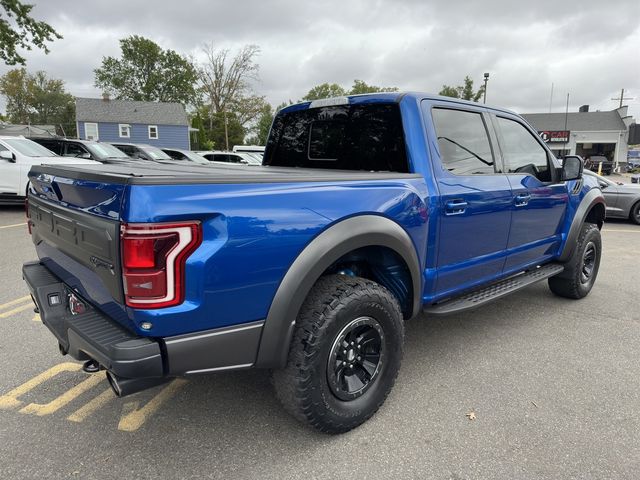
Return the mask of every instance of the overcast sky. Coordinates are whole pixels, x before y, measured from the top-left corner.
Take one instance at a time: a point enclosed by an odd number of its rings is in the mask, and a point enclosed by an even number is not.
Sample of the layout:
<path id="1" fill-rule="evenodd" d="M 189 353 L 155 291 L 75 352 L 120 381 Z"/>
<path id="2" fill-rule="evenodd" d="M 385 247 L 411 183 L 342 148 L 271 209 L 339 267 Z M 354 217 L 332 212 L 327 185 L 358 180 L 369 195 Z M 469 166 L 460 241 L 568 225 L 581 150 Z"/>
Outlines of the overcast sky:
<path id="1" fill-rule="evenodd" d="M 593 109 L 610 110 L 619 105 L 610 98 L 618 96 L 624 87 L 631 113 L 640 121 L 640 0 L 546 0 L 524 1 L 502 0 L 465 1 L 447 0 L 366 0 L 316 1 L 274 0 L 220 1 L 208 0 L 152 1 L 112 0 L 106 1 L 26 0 L 36 4 L 32 15 L 53 25 L 65 38 L 50 44 L 51 53 L 26 52 L 28 70 L 45 70 L 51 76 L 65 80 L 68 91 L 77 96 L 97 97 L 102 93 L 93 86 L 93 71 L 105 56 L 119 56 L 118 39 L 135 34 L 150 38 L 162 46 L 198 58 L 203 44 L 212 41 L 216 47 L 234 49 L 249 43 L 260 45 L 260 81 L 254 88 L 274 105 L 286 100 L 299 100 L 314 85 L 330 81 L 349 87 L 356 77 L 372 84 L 437 93 L 443 84 L 458 85 L 467 74 L 480 86 L 485 71 L 490 73 L 486 102 L 525 113 L 549 111 L 551 87 L 554 83 L 552 111 L 565 111 L 566 94 L 570 92 L 570 112 L 586 103 Z M 10 68 L 1 64 L 0 75 Z"/>

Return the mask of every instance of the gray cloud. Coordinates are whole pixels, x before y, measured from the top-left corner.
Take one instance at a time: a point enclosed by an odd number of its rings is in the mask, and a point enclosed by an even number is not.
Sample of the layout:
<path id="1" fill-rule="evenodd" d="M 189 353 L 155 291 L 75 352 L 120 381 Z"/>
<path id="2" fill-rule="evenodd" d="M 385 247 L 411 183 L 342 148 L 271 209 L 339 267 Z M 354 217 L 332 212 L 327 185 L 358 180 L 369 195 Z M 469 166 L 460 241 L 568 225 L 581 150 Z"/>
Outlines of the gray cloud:
<path id="1" fill-rule="evenodd" d="M 53 24 L 66 38 L 52 44 L 50 56 L 37 51 L 27 52 L 29 70 L 45 69 L 52 76 L 64 79 L 71 94 L 97 96 L 100 92 L 93 87 L 93 71 L 105 55 L 119 55 L 118 39 L 133 34 L 143 35 L 166 47 L 200 59 L 202 45 L 207 42 L 232 50 L 248 43 L 260 44 L 261 81 L 254 87 L 274 104 L 301 98 L 314 84 L 333 81 L 349 87 L 355 77 L 374 84 L 395 86 L 406 89 L 438 92 L 443 84 L 459 84 L 467 73 L 481 85 L 483 72 L 490 72 L 488 102 L 523 112 L 548 111 L 551 83 L 555 83 L 553 110 L 563 110 L 567 92 L 571 92 L 570 109 L 586 103 L 597 109 L 612 109 L 618 105 L 609 99 L 618 95 L 622 87 L 636 99 L 628 102 L 635 117 L 640 117 L 640 61 L 636 48 L 640 44 L 639 7 L 637 0 L 602 1 L 592 0 L 539 0 L 527 3 L 504 0 L 469 2 L 450 0 L 348 1 L 303 2 L 292 0 L 230 2 L 226 1 L 137 2 L 114 0 L 108 2 L 38 1 L 33 14 Z M 2 65 L 0 75 L 9 69 Z"/>

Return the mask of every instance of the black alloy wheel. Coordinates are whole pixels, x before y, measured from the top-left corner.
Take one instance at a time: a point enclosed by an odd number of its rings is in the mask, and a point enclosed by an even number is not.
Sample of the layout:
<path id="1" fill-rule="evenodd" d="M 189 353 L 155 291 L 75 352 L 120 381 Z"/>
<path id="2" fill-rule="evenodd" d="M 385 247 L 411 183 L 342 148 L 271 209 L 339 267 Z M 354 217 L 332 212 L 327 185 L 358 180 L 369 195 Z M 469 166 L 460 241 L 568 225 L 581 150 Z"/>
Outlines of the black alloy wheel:
<path id="1" fill-rule="evenodd" d="M 344 327 L 335 340 L 330 353 L 327 367 L 328 381 L 333 394 L 340 399 L 345 401 L 352 400 L 364 394 L 376 379 L 383 365 L 384 353 L 384 334 L 380 325 L 376 320 L 370 317 L 358 317 Z"/>

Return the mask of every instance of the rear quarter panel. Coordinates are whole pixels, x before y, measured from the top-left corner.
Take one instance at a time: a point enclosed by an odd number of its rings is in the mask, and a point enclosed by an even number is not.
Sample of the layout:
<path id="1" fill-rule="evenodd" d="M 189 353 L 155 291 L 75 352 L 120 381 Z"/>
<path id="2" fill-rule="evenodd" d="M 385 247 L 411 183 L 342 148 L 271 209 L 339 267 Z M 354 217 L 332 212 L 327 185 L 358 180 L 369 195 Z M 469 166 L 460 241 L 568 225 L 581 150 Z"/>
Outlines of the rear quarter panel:
<path id="1" fill-rule="evenodd" d="M 186 267 L 186 301 L 179 306 L 156 310 L 127 310 L 135 326 L 151 321 L 153 328 L 146 335 L 165 336 L 220 327 L 264 319 L 280 282 L 291 264 L 309 242 L 327 227 L 343 219 L 362 214 L 378 214 L 392 219 L 405 229 L 415 244 L 421 266 L 424 270 L 428 208 L 425 181 L 421 178 L 401 178 L 377 181 L 273 184 L 218 185 L 129 186 L 122 210 L 122 220 L 128 222 L 159 222 L 185 220 L 201 220 L 203 228 L 203 243 L 188 259 Z"/>

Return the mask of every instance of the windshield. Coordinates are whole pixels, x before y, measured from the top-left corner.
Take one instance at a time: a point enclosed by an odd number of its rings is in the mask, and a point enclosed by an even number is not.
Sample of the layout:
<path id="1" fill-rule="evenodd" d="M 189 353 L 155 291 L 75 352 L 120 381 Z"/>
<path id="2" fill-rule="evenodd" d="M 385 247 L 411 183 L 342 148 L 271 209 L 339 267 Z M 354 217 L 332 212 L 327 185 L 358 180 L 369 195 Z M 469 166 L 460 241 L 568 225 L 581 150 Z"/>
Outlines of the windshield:
<path id="1" fill-rule="evenodd" d="M 186 156 L 189 160 L 199 164 L 209 164 L 210 162 L 200 155 L 197 154 L 191 151 L 185 150 L 181 150 L 180 152 Z"/>
<path id="2" fill-rule="evenodd" d="M 87 143 L 85 145 L 93 155 L 100 159 L 113 158 L 127 158 L 126 154 L 117 148 L 111 145 L 107 144 L 91 144 Z"/>
<path id="3" fill-rule="evenodd" d="M 246 153 L 240 153 L 236 155 L 238 155 L 242 158 L 245 163 L 249 165 L 262 165 L 262 158 L 258 159 L 253 155 Z"/>
<path id="4" fill-rule="evenodd" d="M 172 158 L 164 152 L 161 150 L 155 147 L 150 146 L 146 146 L 144 147 L 140 147 L 143 151 L 149 155 L 152 159 L 157 160 L 172 160 Z"/>
<path id="5" fill-rule="evenodd" d="M 37 143 L 27 139 L 21 138 L 14 138 L 12 139 L 4 139 L 4 142 L 21 154 L 30 157 L 54 157 L 58 155 Z"/>

